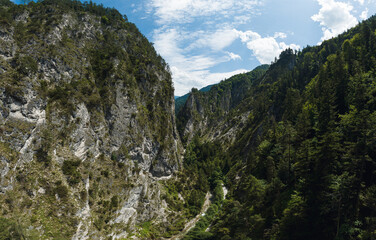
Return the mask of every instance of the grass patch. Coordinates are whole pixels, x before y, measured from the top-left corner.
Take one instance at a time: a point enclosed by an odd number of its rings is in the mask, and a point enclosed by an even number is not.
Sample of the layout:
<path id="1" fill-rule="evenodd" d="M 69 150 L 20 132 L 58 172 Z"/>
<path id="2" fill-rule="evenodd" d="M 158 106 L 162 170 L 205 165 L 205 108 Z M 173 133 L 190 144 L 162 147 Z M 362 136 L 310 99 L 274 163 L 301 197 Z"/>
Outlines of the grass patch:
<path id="1" fill-rule="evenodd" d="M 63 173 L 68 176 L 68 179 L 67 179 L 70 185 L 73 185 L 77 184 L 80 180 L 81 179 L 81 175 L 79 171 L 78 170 L 79 165 L 80 167 L 81 161 L 79 160 L 67 160 L 65 161 L 64 162 L 62 168 Z"/>

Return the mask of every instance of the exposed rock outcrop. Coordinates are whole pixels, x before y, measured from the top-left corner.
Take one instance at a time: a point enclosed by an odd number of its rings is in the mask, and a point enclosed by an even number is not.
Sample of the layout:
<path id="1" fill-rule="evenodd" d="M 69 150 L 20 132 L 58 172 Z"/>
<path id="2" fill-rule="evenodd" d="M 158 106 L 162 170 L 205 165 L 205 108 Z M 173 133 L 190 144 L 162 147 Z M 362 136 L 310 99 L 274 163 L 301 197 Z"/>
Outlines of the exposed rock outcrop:
<path id="1" fill-rule="evenodd" d="M 174 104 L 172 81 L 167 65 L 141 33 L 115 10 L 77 2 L 44 1 L 23 6 L 9 5 L 0 7 L 5 13 L 0 26 L 0 215 L 10 219 L 17 219 L 26 236 L 59 237 L 65 239 L 102 239 L 110 237 L 115 239 L 132 235 L 137 237 L 138 226 L 143 222 L 152 221 L 154 225 L 168 224 L 168 207 L 162 197 L 163 189 L 157 177 L 169 176 L 179 169 L 182 149 L 175 125 Z"/>

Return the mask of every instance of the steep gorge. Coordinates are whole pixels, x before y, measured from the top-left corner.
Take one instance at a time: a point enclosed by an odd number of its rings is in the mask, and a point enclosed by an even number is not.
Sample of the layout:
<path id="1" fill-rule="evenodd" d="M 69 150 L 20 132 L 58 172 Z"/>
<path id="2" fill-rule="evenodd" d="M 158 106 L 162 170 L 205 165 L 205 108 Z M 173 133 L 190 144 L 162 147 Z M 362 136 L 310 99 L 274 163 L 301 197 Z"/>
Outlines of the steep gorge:
<path id="1" fill-rule="evenodd" d="M 376 17 L 374 16 L 346 32 L 317 46 L 305 48 L 298 52 L 288 49 L 282 52 L 278 60 L 262 73 L 252 72 L 235 76 L 214 86 L 207 92 L 192 91 L 178 114 L 178 128 L 182 139 L 186 146 L 184 165 L 188 177 L 197 176 L 197 189 L 203 189 L 199 195 L 209 188 L 218 195 L 216 181 L 223 181 L 229 190 L 226 200 L 216 204 L 218 208 L 210 217 L 203 217 L 201 224 L 183 239 L 277 239 L 281 240 L 322 239 L 374 239 L 376 226 L 375 210 L 376 136 L 375 132 L 376 126 L 375 88 L 376 78 Z M 245 87 L 236 88 L 240 81 Z M 239 100 L 233 101 L 244 90 Z M 210 231 L 205 231 L 210 224 Z"/>
<path id="2" fill-rule="evenodd" d="M 202 92 L 193 89 L 175 117 L 173 87 L 168 66 L 138 29 L 117 11 L 90 3 L 68 0 L 45 0 L 18 6 L 7 0 L 0 0 L 0 237 L 7 239 L 167 239 L 171 238 L 220 240 L 243 239 L 366 239 L 376 239 L 376 183 L 376 103 L 376 18 L 372 17 L 339 36 L 314 47 L 308 47 L 297 53 L 289 49 L 281 53 L 278 60 L 269 66 L 263 65 L 248 73 L 236 75 Z"/>

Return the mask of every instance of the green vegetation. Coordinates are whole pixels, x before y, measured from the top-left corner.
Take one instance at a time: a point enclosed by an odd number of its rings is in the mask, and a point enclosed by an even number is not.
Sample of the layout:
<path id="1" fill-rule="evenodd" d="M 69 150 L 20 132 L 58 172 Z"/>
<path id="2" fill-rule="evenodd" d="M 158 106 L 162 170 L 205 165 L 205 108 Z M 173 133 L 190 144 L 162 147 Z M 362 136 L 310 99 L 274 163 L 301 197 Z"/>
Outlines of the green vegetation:
<path id="1" fill-rule="evenodd" d="M 157 235 L 158 237 L 160 234 L 158 230 L 154 228 L 152 222 L 148 221 L 141 224 L 138 231 L 139 231 L 138 237 L 139 237 L 142 239 L 157 239 Z"/>
<path id="2" fill-rule="evenodd" d="M 217 215 L 219 206 L 221 206 L 223 198 L 223 194 L 222 187 L 225 173 L 221 169 L 228 169 L 224 160 L 221 158 L 222 152 L 220 145 L 215 143 L 203 143 L 197 135 L 187 147 L 185 154 L 184 168 L 178 177 L 179 181 L 169 180 L 166 184 L 166 201 L 171 209 L 181 213 L 177 218 L 172 226 L 169 227 L 164 237 L 169 237 L 177 234 L 183 230 L 186 221 L 194 217 L 200 213 L 205 200 L 205 196 L 209 191 L 213 195 L 211 199 L 212 203 L 205 216 L 201 218 L 195 228 L 190 231 L 186 239 L 197 239 L 193 237 L 199 235 L 208 235 L 205 232 L 206 229 Z"/>
<path id="3" fill-rule="evenodd" d="M 18 156 L 17 152 L 16 152 L 8 146 L 10 145 L 1 141 L 0 142 L 0 156 L 1 156 L 8 160 L 12 162 L 16 160 Z"/>
<path id="4" fill-rule="evenodd" d="M 8 6 L 8 7 L 13 5 L 13 3 L 9 0 L 0 0 L 0 6 Z"/>
<path id="5" fill-rule="evenodd" d="M 184 165 L 184 172 L 191 183 L 194 183 L 189 194 L 185 198 L 187 201 L 189 211 L 192 216 L 198 215 L 204 202 L 206 193 L 210 191 L 214 193 L 217 186 L 221 185 L 221 181 L 225 172 L 222 172 L 222 169 L 226 169 L 225 162 L 221 157 L 221 149 L 218 144 L 212 143 L 202 143 L 196 136 L 186 149 Z M 214 195 L 214 202 L 216 198 L 222 198 L 219 196 Z"/>
<path id="6" fill-rule="evenodd" d="M 190 93 L 189 93 L 175 99 L 175 114 L 177 115 L 181 109 L 185 104 L 187 100 L 190 95 Z M 202 92 L 207 92 L 215 85 L 210 85 L 200 89 L 199 91 Z M 192 90 L 193 92 L 193 89 Z"/>
<path id="7" fill-rule="evenodd" d="M 185 135 L 182 131 L 188 119 L 200 120 L 207 117 L 220 126 L 225 123 L 230 127 L 236 127 L 236 140 L 232 143 L 223 142 L 220 149 L 206 157 L 204 162 L 210 162 L 213 156 L 220 156 L 217 165 L 230 192 L 211 225 L 209 233 L 193 235 L 188 239 L 313 239 L 374 239 L 376 235 L 376 213 L 374 193 L 375 186 L 376 108 L 375 101 L 376 83 L 376 17 L 372 17 L 349 31 L 316 47 L 308 47 L 297 53 L 287 49 L 262 77 L 257 77 L 237 104 L 231 108 L 226 100 L 217 104 L 229 113 L 223 119 L 219 108 L 211 113 L 184 108 L 179 113 L 180 134 Z M 207 93 L 192 92 L 196 106 L 200 105 L 202 109 L 208 108 L 213 100 L 218 101 L 214 94 L 219 95 L 226 93 L 229 97 L 234 91 L 229 82 L 223 87 L 214 87 Z M 196 132 L 196 136 L 191 142 L 197 142 L 196 137 L 205 144 L 213 144 L 205 138 L 217 126 L 209 125 Z M 186 163 L 193 161 L 200 165 L 199 172 L 203 169 L 210 169 L 193 155 L 188 144 L 186 155 Z M 237 117 L 241 114 L 247 114 L 248 118 L 238 125 Z"/>
<path id="8" fill-rule="evenodd" d="M 51 157 L 49 156 L 47 151 L 45 149 L 41 148 L 37 149 L 37 150 L 35 155 L 38 162 L 42 162 L 43 163 L 47 166 L 49 165 L 51 161 Z"/>
<path id="9" fill-rule="evenodd" d="M 24 239 L 24 235 L 19 225 L 11 220 L 4 218 L 0 217 L 0 239 L 3 240 L 12 240 L 10 239 L 19 240 Z"/>
<path id="10" fill-rule="evenodd" d="M 261 76 L 263 76 L 268 69 L 270 65 L 262 65 L 245 74 L 239 74 L 234 76 L 227 80 L 223 80 L 218 84 L 211 86 L 209 91 L 207 87 L 200 90 L 192 89 L 188 96 L 183 96 L 177 103 L 180 106 L 177 106 L 177 128 L 180 134 L 182 141 L 186 143 L 188 136 L 184 136 L 183 131 L 184 127 L 187 123 L 189 118 L 193 117 L 195 130 L 200 123 L 206 117 L 208 121 L 207 126 L 217 125 L 218 119 L 225 118 L 232 119 L 236 113 L 236 112 L 230 110 L 235 110 L 243 99 L 252 96 L 252 86 L 256 86 Z M 185 107 L 180 107 L 188 101 L 192 101 L 193 109 Z"/>
<path id="11" fill-rule="evenodd" d="M 26 1 L 20 5 L 4 0 L 0 0 L 0 26 L 3 36 L 0 45 L 6 57 L 0 57 L 1 78 L 0 88 L 5 90 L 3 96 L 5 100 L 0 107 L 5 121 L 0 127 L 1 142 L 0 147 L 0 164 L 8 174 L 1 179 L 0 213 L 4 219 L 4 239 L 17 239 L 14 227 L 22 226 L 23 239 L 70 239 L 77 229 L 80 218 L 76 213 L 88 203 L 90 207 L 90 225 L 89 233 L 99 237 L 108 236 L 113 232 L 138 231 L 145 238 L 158 238 L 164 231 L 152 221 L 140 225 L 138 229 L 134 229 L 133 223 L 109 223 L 117 216 L 117 212 L 124 204 L 131 189 L 136 187 L 138 174 L 141 170 L 137 163 L 133 164 L 129 152 L 139 148 L 145 139 L 152 144 L 152 151 L 158 153 L 153 166 L 162 158 L 171 161 L 163 167 L 173 166 L 177 157 L 173 136 L 174 126 L 171 115 L 171 107 L 173 103 L 173 91 L 171 75 L 167 64 L 156 52 L 151 44 L 127 18 L 115 10 L 94 3 L 71 0 L 52 0 Z M 82 128 L 85 133 L 85 144 L 89 149 L 81 159 L 77 158 L 73 150 L 82 133 Z M 22 106 L 22 114 L 29 116 L 28 122 L 11 118 L 9 107 L 12 103 Z M 140 205 L 147 205 L 147 199 L 155 205 L 148 193 L 140 201 Z M 155 193 L 159 186 L 148 184 L 146 190 Z M 14 149 L 18 149 L 27 146 L 26 154 L 20 155 Z M 123 143 L 117 151 L 112 150 L 118 142 Z M 97 158 L 97 148 L 101 151 Z M 129 121 L 127 126 L 121 124 Z"/>
<path id="12" fill-rule="evenodd" d="M 279 60 L 269 66 L 261 66 L 246 74 L 240 74 L 202 91 L 193 89 L 185 102 L 193 103 L 177 105 L 178 130 L 186 147 L 182 171 L 177 174 L 179 178 L 165 181 L 164 200 L 168 203 L 167 216 L 173 224 L 156 226 L 152 219 L 138 226 L 139 238 L 169 237 L 183 230 L 186 221 L 200 213 L 207 193 L 212 192 L 212 204 L 207 212 L 184 239 L 266 239 L 270 240 L 359 239 L 371 240 L 376 238 L 376 158 L 376 17 L 372 17 L 355 28 L 316 47 L 308 47 L 298 53 L 289 49 L 281 53 Z M 46 103 L 46 125 L 37 127 L 24 121 L 9 121 L 0 127 L 0 132 L 4 138 L 14 138 L 18 149 L 34 129 L 32 146 L 28 153 L 34 151 L 34 161 L 10 168 L 16 180 L 3 178 L 4 184 L 14 183 L 14 188 L 1 197 L 0 239 L 28 239 L 28 226 L 43 227 L 43 238 L 70 239 L 79 224 L 76 213 L 88 200 L 93 228 L 108 236 L 113 228 L 127 229 L 131 226 L 109 224 L 123 203 L 125 196 L 134 185 L 140 168 L 137 162 L 132 170 L 129 163 L 129 152 L 146 137 L 154 142 L 158 152 L 157 159 L 170 157 L 174 126 L 170 119 L 173 89 L 168 66 L 145 37 L 117 11 L 92 3 L 68 0 L 44 0 L 18 6 L 6 0 L 0 0 L 0 22 L 5 34 L 12 31 L 17 52 L 12 60 L 0 59 L 1 67 L 6 70 L 2 75 L 0 84 L 5 90 L 5 95 L 16 102 L 24 103 L 28 87 L 37 90 L 41 97 L 35 104 Z M 90 119 L 83 127 L 93 130 L 92 135 L 106 135 L 101 141 L 87 143 L 105 151 L 97 159 L 89 149 L 83 162 L 74 156 L 69 145 L 72 131 L 84 120 L 75 116 L 80 102 L 87 107 Z M 114 130 L 114 109 L 127 102 L 132 110 L 129 123 L 129 139 L 115 139 L 122 146 L 116 151 L 105 143 Z M 0 154 L 8 164 L 13 164 L 19 156 L 8 143 L 0 142 Z M 86 36 L 80 21 L 86 21 L 93 26 Z M 183 132 L 190 119 L 194 124 L 194 133 Z M 70 18 L 58 34 L 54 30 L 66 17 Z M 222 183 L 230 190 L 227 199 L 223 200 Z M 27 11 L 26 21 L 14 21 Z M 51 69 L 50 76 L 44 76 L 43 67 Z M 102 125 L 104 121 L 108 126 L 108 133 Z"/>
<path id="13" fill-rule="evenodd" d="M 210 206 L 206 212 L 201 216 L 199 221 L 196 223 L 195 227 L 188 232 L 184 237 L 183 239 L 185 240 L 202 239 L 208 239 L 210 238 L 214 235 L 206 230 L 210 229 L 209 228 L 211 224 L 218 216 L 219 210 L 222 206 L 224 197 L 223 192 L 222 185 L 223 187 L 223 182 L 220 180 L 216 180 L 214 184 L 214 188 L 212 196 L 212 201 Z"/>
<path id="14" fill-rule="evenodd" d="M 45 128 L 42 132 L 41 137 L 41 142 L 40 147 L 36 149 L 36 152 L 35 157 L 38 162 L 43 163 L 45 167 L 48 167 L 50 165 L 51 161 L 51 156 L 49 156 L 49 151 L 51 147 L 52 141 L 52 133 L 46 129 Z"/>
<path id="15" fill-rule="evenodd" d="M 207 239 L 212 238 L 213 234 L 207 231 L 206 231 L 214 220 L 218 213 L 218 206 L 214 202 L 209 208 L 205 214 L 206 215 L 202 216 L 193 229 L 192 229 L 185 235 L 183 239 L 185 240 L 202 239 Z"/>
<path id="16" fill-rule="evenodd" d="M 63 185 L 62 185 L 61 181 L 59 182 L 57 182 L 56 185 L 57 185 L 54 191 L 61 199 L 66 200 L 68 196 L 68 194 L 69 192 L 67 187 Z"/>
<path id="17" fill-rule="evenodd" d="M 65 160 L 63 163 L 62 168 L 62 172 L 66 175 L 68 176 L 68 182 L 72 185 L 74 185 L 78 183 L 81 179 L 81 175 L 79 171 L 78 170 L 79 165 L 80 167 L 81 161 L 79 160 Z"/>
<path id="18" fill-rule="evenodd" d="M 27 75 L 32 73 L 36 73 L 38 69 L 38 65 L 36 61 L 30 56 L 23 56 L 21 57 L 17 55 L 16 54 L 14 62 L 15 61 L 17 65 L 17 70 L 20 74 Z"/>

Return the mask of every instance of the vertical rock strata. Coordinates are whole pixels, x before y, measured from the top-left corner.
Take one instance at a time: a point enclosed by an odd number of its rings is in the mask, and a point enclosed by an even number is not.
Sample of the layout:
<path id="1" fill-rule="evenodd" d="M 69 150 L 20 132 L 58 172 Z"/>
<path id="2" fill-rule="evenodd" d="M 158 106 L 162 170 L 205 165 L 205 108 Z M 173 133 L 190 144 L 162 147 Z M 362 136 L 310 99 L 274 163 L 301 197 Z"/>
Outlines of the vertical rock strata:
<path id="1" fill-rule="evenodd" d="M 5 5 L 0 7 L 2 14 L 0 26 L 0 216 L 16 220 L 26 236 L 54 237 L 65 239 L 93 239 L 122 238 L 136 232 L 141 223 L 150 221 L 155 225 L 168 223 L 168 209 L 163 197 L 163 188 L 157 178 L 170 175 L 180 167 L 181 144 L 175 126 L 173 88 L 168 66 L 134 25 L 128 22 L 115 10 L 93 5 L 73 2 L 61 3 L 54 1 L 45 1 L 41 3 L 32 3 L 27 6 Z"/>

